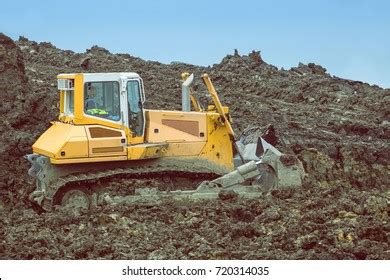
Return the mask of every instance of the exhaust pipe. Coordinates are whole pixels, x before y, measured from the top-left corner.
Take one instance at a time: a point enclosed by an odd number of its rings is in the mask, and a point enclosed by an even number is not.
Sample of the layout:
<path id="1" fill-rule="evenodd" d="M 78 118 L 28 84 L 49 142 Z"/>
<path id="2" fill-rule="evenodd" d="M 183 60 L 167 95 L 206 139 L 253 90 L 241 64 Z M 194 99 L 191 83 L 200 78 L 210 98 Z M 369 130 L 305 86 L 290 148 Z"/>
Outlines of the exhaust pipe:
<path id="1" fill-rule="evenodd" d="M 183 81 L 185 78 L 185 80 L 182 85 L 182 111 L 185 112 L 190 112 L 191 108 L 190 95 L 190 86 L 193 81 L 194 75 L 192 74 L 188 76 L 188 73 L 183 73 L 182 75 Z"/>

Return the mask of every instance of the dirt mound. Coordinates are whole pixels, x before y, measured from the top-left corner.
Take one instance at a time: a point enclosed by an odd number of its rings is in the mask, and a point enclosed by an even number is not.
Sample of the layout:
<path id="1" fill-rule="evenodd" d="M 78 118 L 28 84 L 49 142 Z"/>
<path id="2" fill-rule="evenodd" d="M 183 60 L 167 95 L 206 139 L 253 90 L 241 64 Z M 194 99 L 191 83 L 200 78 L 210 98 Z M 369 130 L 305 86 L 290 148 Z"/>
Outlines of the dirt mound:
<path id="1" fill-rule="evenodd" d="M 0 197 L 14 197 L 13 189 L 10 191 L 6 190 L 15 185 L 17 171 L 20 167 L 21 158 L 26 150 L 30 150 L 29 143 L 34 140 L 30 137 L 30 132 L 23 131 L 20 126 L 27 120 L 22 116 L 24 116 L 27 88 L 27 78 L 25 74 L 24 58 L 21 51 L 10 38 L 0 32 L 0 92 L 2 101 L 0 105 L 0 112 L 2 119 L 0 129 Z M 0 208 L 2 207 L 3 199 L 0 199 Z"/>
<path id="2" fill-rule="evenodd" d="M 288 70 L 276 68 L 263 60 L 260 53 L 255 51 L 247 55 L 227 55 L 221 62 L 210 67 L 202 67 L 180 63 L 164 64 L 152 61 L 146 61 L 128 54 L 113 54 L 101 47 L 94 46 L 82 53 L 58 49 L 50 43 L 37 43 L 22 37 L 16 42 L 1 34 L 0 39 L 0 89 L 3 99 L 1 111 L 4 122 L 0 129 L 1 153 L 0 209 L 7 208 L 6 212 L 0 212 L 3 225 L 0 229 L 2 258 L 135 258 L 139 259 L 196 258 L 306 258 L 358 258 L 389 259 L 389 228 L 386 222 L 389 214 L 389 183 L 390 149 L 388 144 L 390 136 L 390 90 L 332 76 L 323 67 L 312 63 L 299 65 Z M 273 125 L 276 131 L 279 149 L 296 155 L 303 163 L 307 176 L 303 189 L 277 191 L 260 201 L 250 201 L 233 198 L 212 203 L 205 202 L 191 206 L 168 203 L 157 207 L 131 206 L 118 209 L 100 208 L 94 213 L 75 216 L 58 213 L 37 215 L 23 204 L 23 200 L 32 187 L 26 175 L 27 165 L 21 156 L 30 152 L 32 143 L 49 125 L 49 121 L 56 119 L 59 109 L 56 81 L 56 74 L 70 72 L 113 72 L 135 71 L 144 79 L 148 108 L 180 109 L 180 73 L 192 72 L 198 77 L 205 72 L 209 73 L 224 104 L 230 106 L 236 132 L 242 132 L 246 127 Z M 198 79 L 194 84 L 195 92 L 203 102 L 207 102 L 206 91 Z"/>
<path id="3" fill-rule="evenodd" d="M 361 188 L 384 187 L 388 185 L 389 177 L 390 149 L 388 142 L 390 135 L 389 122 L 390 89 L 386 90 L 360 82 L 346 80 L 330 76 L 323 67 L 313 64 L 299 66 L 288 71 L 280 70 L 263 62 L 258 53 L 241 57 L 237 55 L 225 57 L 222 62 L 211 69 L 211 75 L 216 83 L 225 103 L 231 107 L 231 113 L 235 121 L 236 130 L 240 131 L 249 126 L 272 123 L 279 135 L 279 148 L 286 152 L 292 152 L 298 155 L 305 165 L 307 171 L 314 181 L 328 181 L 332 184 L 334 177 Z M 310 149 L 316 149 L 317 153 L 321 153 L 331 161 L 338 175 L 327 177 L 318 172 L 311 166 L 322 165 L 312 158 L 308 159 L 305 155 L 311 151 Z"/>

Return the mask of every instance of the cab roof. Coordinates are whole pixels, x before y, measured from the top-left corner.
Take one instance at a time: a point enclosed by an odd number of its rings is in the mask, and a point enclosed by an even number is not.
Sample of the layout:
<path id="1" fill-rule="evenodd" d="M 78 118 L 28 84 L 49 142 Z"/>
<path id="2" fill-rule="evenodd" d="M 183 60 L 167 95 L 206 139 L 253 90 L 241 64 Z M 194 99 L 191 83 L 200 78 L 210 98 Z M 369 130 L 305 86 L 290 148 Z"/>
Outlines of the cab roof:
<path id="1" fill-rule="evenodd" d="M 57 75 L 57 79 L 69 79 L 73 78 L 77 75 L 83 75 L 85 81 L 95 81 L 102 80 L 100 81 L 109 80 L 117 80 L 122 78 L 126 78 L 130 79 L 134 78 L 136 79 L 141 77 L 137 73 L 133 72 L 112 72 L 110 73 L 66 73 Z"/>

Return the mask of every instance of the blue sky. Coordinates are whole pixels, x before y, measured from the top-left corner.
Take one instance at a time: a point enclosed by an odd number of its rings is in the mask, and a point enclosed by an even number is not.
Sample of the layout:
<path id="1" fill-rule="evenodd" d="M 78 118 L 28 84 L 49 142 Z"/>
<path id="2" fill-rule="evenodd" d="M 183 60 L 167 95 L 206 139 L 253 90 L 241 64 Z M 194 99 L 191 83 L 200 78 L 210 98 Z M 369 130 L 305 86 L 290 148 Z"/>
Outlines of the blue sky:
<path id="1" fill-rule="evenodd" d="M 234 1 L 207 1 L 203 0 L 191 1 L 177 0 L 155 1 L 150 0 L 134 1 L 87 1 L 75 0 L 57 1 L 52 0 L 28 1 L 3 1 L 0 12 L 0 31 L 16 40 L 21 35 L 35 41 L 48 41 L 60 48 L 81 52 L 94 45 L 102 46 L 114 53 L 127 53 L 148 60 L 154 60 L 166 63 L 173 61 L 180 61 L 205 66 L 220 62 L 226 54 L 232 54 L 234 49 L 238 49 L 240 54 L 246 54 L 253 50 L 260 50 L 264 60 L 278 67 L 291 68 L 300 62 L 307 63 L 312 62 L 320 64 L 326 68 L 330 74 L 390 88 L 390 1 L 335 0 L 253 1 L 248 0 Z"/>

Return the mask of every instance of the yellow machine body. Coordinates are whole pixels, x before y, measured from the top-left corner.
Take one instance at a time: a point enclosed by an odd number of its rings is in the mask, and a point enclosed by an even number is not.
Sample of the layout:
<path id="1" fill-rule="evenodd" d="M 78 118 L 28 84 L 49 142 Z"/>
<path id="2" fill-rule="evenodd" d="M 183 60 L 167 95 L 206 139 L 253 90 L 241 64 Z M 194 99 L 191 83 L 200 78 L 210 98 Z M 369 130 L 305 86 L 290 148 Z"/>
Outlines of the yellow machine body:
<path id="1" fill-rule="evenodd" d="M 233 169 L 233 144 L 230 123 L 224 118 L 229 109 L 218 104 L 204 112 L 193 112 L 154 110 L 143 109 L 144 97 L 142 79 L 135 73 L 89 73 L 85 74 L 62 74 L 58 76 L 60 96 L 60 110 L 59 121 L 53 122 L 51 127 L 33 144 L 33 152 L 50 158 L 50 162 L 55 165 L 130 160 L 137 160 L 166 157 L 189 158 L 201 158 L 229 172 Z M 94 99 L 99 106 L 93 109 L 87 109 L 87 91 L 96 91 Z M 218 112 L 218 105 L 224 112 L 224 117 Z M 136 102 L 132 105 L 130 99 L 135 96 Z M 140 107 L 132 111 L 131 106 L 136 107 Z M 131 92 L 131 88 L 139 89 Z"/>

